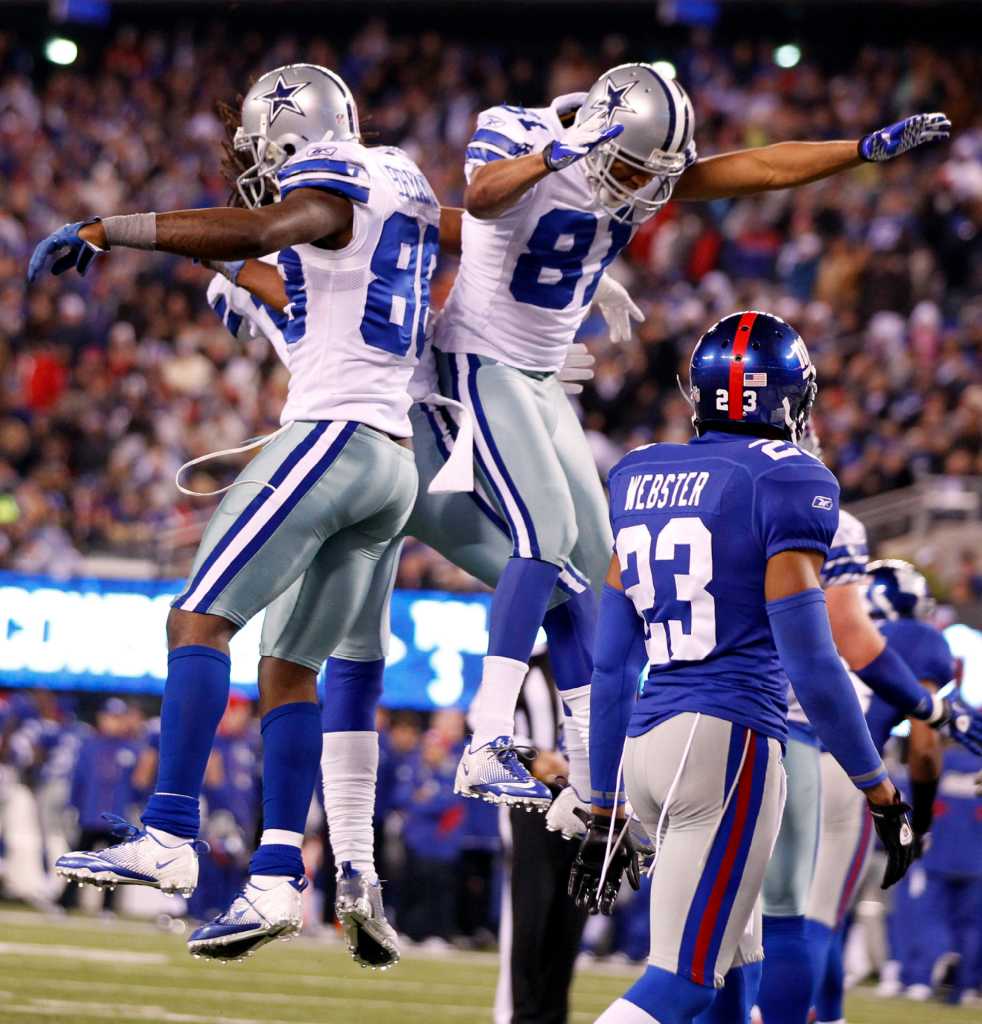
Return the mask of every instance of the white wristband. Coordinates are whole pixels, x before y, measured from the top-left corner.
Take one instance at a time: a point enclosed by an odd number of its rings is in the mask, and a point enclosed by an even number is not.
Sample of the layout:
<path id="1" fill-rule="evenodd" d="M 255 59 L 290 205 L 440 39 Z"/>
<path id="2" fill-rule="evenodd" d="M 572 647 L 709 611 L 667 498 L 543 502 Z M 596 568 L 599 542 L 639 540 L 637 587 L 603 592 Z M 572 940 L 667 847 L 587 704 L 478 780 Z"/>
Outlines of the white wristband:
<path id="1" fill-rule="evenodd" d="M 142 250 L 154 250 L 156 243 L 156 213 L 150 213 L 114 216 L 103 219 L 103 226 L 107 243 L 111 247 L 115 245 Z"/>

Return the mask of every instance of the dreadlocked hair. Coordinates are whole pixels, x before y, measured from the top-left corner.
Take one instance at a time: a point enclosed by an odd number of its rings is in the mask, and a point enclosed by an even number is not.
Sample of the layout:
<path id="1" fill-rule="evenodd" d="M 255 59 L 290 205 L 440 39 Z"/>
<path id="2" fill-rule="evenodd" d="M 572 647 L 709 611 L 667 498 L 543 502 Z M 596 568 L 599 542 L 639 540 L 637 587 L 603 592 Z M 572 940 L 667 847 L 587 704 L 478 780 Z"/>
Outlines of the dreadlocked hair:
<path id="1" fill-rule="evenodd" d="M 238 95 L 235 107 L 220 99 L 216 104 L 216 111 L 225 133 L 225 137 L 222 143 L 221 174 L 229 188 L 227 206 L 242 207 L 246 205 L 236 186 L 236 179 L 250 167 L 249 155 L 236 150 L 233 143 L 235 134 L 240 125 L 240 111 L 243 97 Z"/>

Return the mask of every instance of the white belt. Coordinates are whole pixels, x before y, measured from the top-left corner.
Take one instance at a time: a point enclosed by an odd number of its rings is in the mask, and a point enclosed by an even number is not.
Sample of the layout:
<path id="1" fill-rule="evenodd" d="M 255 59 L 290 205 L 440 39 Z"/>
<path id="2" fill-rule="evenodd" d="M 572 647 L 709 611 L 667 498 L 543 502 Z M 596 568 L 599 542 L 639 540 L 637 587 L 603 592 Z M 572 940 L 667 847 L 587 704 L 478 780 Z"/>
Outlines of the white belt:
<path id="1" fill-rule="evenodd" d="M 288 421 L 271 434 L 251 439 L 239 447 L 212 452 L 188 461 L 179 468 L 175 476 L 175 484 L 178 490 L 184 494 L 197 497 L 212 496 L 220 495 L 239 485 L 253 484 L 262 487 L 267 487 L 275 492 L 275 486 L 266 481 L 248 479 L 244 480 L 237 480 L 224 487 L 209 491 L 195 491 L 184 487 L 181 483 L 181 476 L 188 470 L 197 465 L 227 456 L 240 454 L 258 448 L 264 447 L 288 428 L 293 425 L 293 421 Z"/>
<path id="2" fill-rule="evenodd" d="M 446 463 L 434 477 L 427 489 L 430 494 L 468 492 L 474 491 L 474 472 L 473 459 L 474 431 L 473 418 L 469 410 L 461 403 L 436 393 L 431 393 L 423 400 L 424 404 L 453 409 L 457 414 L 457 435 Z"/>

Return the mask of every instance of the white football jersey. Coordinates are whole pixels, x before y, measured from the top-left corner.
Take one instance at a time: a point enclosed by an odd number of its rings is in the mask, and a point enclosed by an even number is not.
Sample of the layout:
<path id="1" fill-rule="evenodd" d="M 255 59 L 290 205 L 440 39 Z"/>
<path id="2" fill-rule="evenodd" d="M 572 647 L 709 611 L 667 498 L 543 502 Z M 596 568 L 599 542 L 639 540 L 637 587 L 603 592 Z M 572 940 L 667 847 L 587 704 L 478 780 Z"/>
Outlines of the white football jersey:
<path id="1" fill-rule="evenodd" d="M 285 362 L 290 372 L 288 395 L 280 420 L 347 420 L 361 422 L 395 436 L 411 436 L 408 385 L 424 342 L 429 305 L 429 282 L 438 256 L 440 206 L 426 178 L 407 154 L 396 148 L 363 146 L 356 142 L 324 143 L 310 144 L 286 163 L 278 174 L 281 197 L 298 188 L 320 188 L 350 198 L 354 209 L 353 238 L 344 249 L 333 251 L 305 243 L 278 252 L 277 261 L 288 294 L 287 322 L 282 331 L 285 342 Z"/>
<path id="2" fill-rule="evenodd" d="M 866 528 L 854 515 L 840 508 L 839 521 L 827 558 L 820 572 L 822 589 L 865 581 L 868 558 L 868 544 Z M 806 724 L 808 720 L 793 691 L 789 688 L 789 721 Z M 868 709 L 871 692 L 861 680 L 850 671 L 850 676 L 864 712 Z"/>
<path id="3" fill-rule="evenodd" d="M 434 342 L 441 351 L 483 354 L 521 369 L 556 372 L 563 364 L 567 349 L 588 312 L 602 273 L 631 238 L 633 225 L 616 221 L 596 200 L 585 176 L 583 161 L 579 161 L 559 172 L 551 173 L 529 189 L 513 207 L 494 219 L 482 220 L 463 214 L 461 265 L 451 293 L 437 327 Z M 514 158 L 543 149 L 561 134 L 560 114 L 579 106 L 586 94 L 561 97 L 545 108 L 498 106 L 482 112 L 466 151 L 465 172 L 468 182 L 479 167 L 494 160 Z"/>
<path id="4" fill-rule="evenodd" d="M 287 343 L 284 332 L 289 320 L 285 313 L 267 306 L 245 289 L 234 284 L 217 272 L 207 288 L 207 301 L 226 327 L 235 338 L 243 341 L 250 337 L 262 337 L 268 340 L 283 363 L 287 365 Z M 275 266 L 277 262 L 276 253 L 261 257 L 261 261 Z"/>
<path id="5" fill-rule="evenodd" d="M 284 332 L 290 320 L 285 312 L 270 308 L 246 289 L 236 285 L 217 272 L 207 288 L 207 301 L 236 340 L 243 341 L 250 337 L 264 338 L 268 341 L 283 364 L 288 366 L 287 351 L 288 347 Z M 427 327 L 423 350 L 419 357 L 407 389 L 413 402 L 420 401 L 438 390 L 436 365 L 430 343 L 431 325 L 435 317 L 431 316 Z M 277 266 L 277 254 L 260 257 L 262 262 Z"/>

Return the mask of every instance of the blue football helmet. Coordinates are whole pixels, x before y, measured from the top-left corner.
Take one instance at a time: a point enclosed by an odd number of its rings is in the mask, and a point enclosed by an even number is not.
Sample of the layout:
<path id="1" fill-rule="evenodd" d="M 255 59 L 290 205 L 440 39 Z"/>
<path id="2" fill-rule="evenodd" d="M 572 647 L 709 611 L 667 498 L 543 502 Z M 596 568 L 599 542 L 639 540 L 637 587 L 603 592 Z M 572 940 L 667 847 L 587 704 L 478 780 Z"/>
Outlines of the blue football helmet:
<path id="1" fill-rule="evenodd" d="M 911 563 L 897 559 L 887 559 L 869 563 L 867 570 L 869 584 L 866 596 L 872 618 L 893 620 L 899 618 L 927 618 L 933 613 L 935 605 L 926 578 Z"/>
<path id="2" fill-rule="evenodd" d="M 782 438 L 796 443 L 803 436 L 817 391 L 816 371 L 802 339 L 796 330 L 777 316 L 763 312 L 747 311 L 729 315 L 712 326 L 697 343 L 690 361 L 690 403 L 693 409 L 693 422 L 699 433 L 715 428 Z"/>

